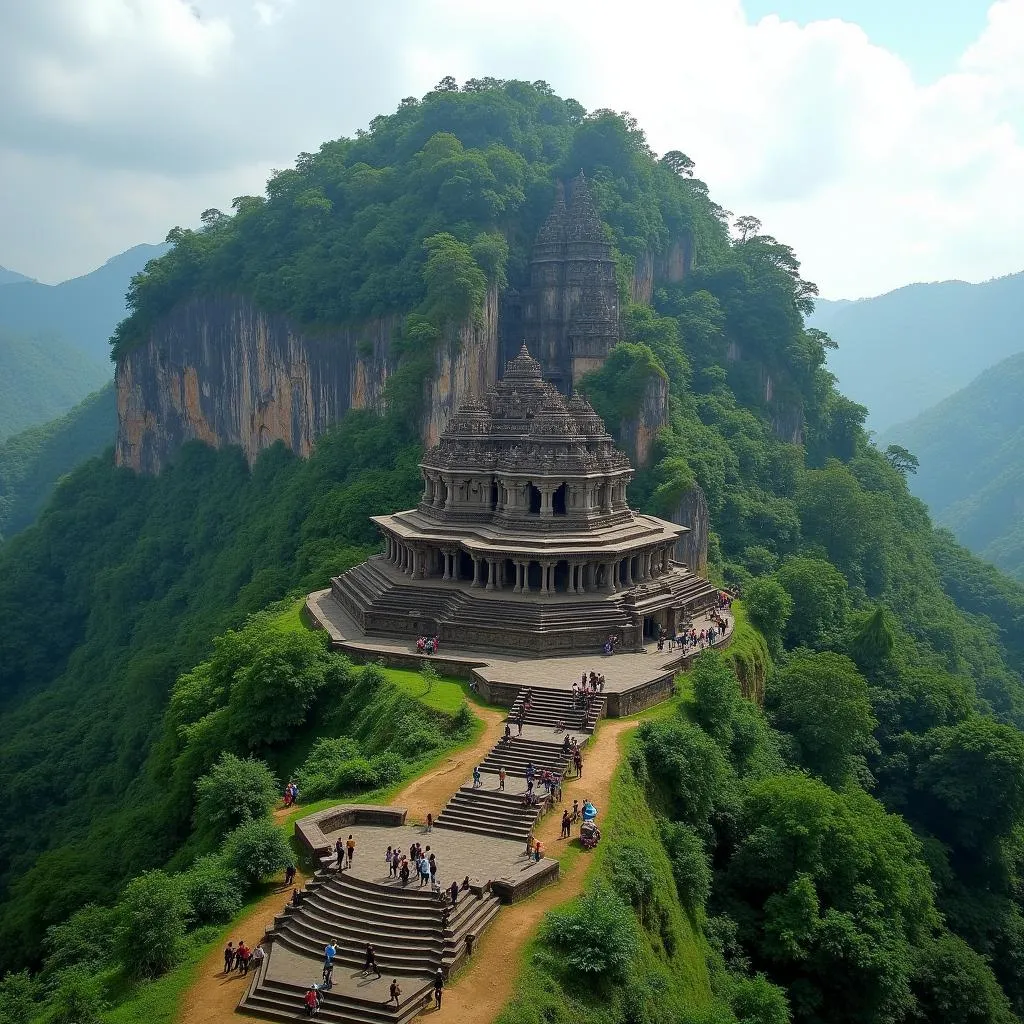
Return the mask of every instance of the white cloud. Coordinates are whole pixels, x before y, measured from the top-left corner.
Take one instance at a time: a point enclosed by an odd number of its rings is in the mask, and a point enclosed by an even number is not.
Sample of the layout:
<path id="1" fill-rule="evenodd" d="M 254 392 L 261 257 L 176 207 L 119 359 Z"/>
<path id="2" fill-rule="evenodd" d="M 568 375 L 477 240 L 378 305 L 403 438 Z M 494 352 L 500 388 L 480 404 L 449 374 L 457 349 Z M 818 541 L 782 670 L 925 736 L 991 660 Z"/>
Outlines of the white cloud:
<path id="1" fill-rule="evenodd" d="M 268 170 L 395 107 L 403 95 L 422 94 L 444 75 L 542 78 L 588 106 L 631 110 L 657 151 L 680 147 L 694 158 L 714 197 L 732 211 L 758 214 L 767 230 L 795 247 L 808 274 L 829 295 L 863 295 L 913 281 L 957 276 L 975 280 L 1020 269 L 1024 205 L 1018 187 L 1024 171 L 1024 0 L 997 0 L 981 37 L 966 43 L 959 65 L 934 84 L 918 85 L 901 58 L 873 44 L 858 26 L 833 19 L 800 27 L 773 16 L 751 24 L 737 0 L 638 0 L 626 9 L 618 0 L 493 2 L 388 0 L 357 6 L 326 0 L 208 0 L 198 14 L 179 0 L 54 0 L 0 15 L 0 94 L 17 99 L 0 114 L 0 262 L 46 280 L 83 270 L 131 243 L 161 237 L 171 224 L 194 222 L 200 210 L 257 188 Z"/>

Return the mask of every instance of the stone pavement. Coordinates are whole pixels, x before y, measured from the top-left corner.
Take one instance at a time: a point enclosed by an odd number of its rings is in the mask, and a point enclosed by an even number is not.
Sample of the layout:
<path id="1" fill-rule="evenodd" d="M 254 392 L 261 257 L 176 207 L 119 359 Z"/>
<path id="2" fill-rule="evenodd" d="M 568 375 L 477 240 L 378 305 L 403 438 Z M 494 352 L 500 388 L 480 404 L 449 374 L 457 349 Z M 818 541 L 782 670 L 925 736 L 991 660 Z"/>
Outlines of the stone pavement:
<path id="1" fill-rule="evenodd" d="M 695 653 L 694 649 L 657 652 L 656 643 L 650 643 L 643 652 L 626 652 L 604 657 L 599 651 L 591 655 L 534 658 L 443 646 L 434 660 L 451 663 L 489 683 L 523 687 L 543 687 L 569 690 L 584 672 L 594 671 L 606 675 L 605 693 L 626 693 L 683 668 L 685 660 Z M 430 658 L 416 652 L 415 636 L 406 641 L 367 635 L 338 602 L 332 599 L 330 589 L 309 594 L 307 608 L 318 623 L 327 630 L 335 646 L 360 658 L 372 660 L 398 656 L 414 664 Z M 697 616 L 692 627 L 700 632 L 712 623 L 710 616 Z M 730 625 L 725 639 L 718 646 L 729 642 L 736 619 L 727 611 Z"/>

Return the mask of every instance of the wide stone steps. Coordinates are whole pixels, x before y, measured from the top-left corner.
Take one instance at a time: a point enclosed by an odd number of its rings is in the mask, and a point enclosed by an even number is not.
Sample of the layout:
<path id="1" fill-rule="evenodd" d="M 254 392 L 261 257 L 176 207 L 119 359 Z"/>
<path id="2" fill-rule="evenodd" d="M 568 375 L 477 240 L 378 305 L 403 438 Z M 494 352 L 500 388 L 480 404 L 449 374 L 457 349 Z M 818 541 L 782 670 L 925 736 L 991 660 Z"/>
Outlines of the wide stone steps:
<path id="1" fill-rule="evenodd" d="M 467 935 L 473 935 L 474 939 L 480 935 L 497 913 L 501 905 L 500 900 L 491 893 L 486 893 L 481 896 L 469 893 L 460 893 L 458 902 L 451 916 L 445 944 L 444 963 L 449 970 L 465 956 L 466 950 L 465 940 Z"/>
<path id="2" fill-rule="evenodd" d="M 402 991 L 401 1003 L 399 1007 L 356 997 L 333 990 L 324 991 L 323 1004 L 316 1019 L 329 1021 L 333 1024 L 404 1024 L 421 1011 L 428 996 L 432 995 L 432 984 L 421 977 L 397 975 Z M 265 979 L 252 986 L 238 1007 L 239 1012 L 279 1021 L 309 1020 L 303 1004 L 306 987 Z"/>

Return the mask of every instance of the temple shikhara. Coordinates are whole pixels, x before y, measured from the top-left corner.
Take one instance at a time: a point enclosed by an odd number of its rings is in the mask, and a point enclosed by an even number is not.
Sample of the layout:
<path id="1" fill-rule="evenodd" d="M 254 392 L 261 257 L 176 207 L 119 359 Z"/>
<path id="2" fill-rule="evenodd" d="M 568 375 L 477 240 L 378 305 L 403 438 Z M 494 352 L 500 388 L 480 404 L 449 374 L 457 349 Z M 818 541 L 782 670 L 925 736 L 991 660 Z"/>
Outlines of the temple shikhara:
<path id="1" fill-rule="evenodd" d="M 333 596 L 367 635 L 407 639 L 416 634 L 438 635 L 443 646 L 547 655 L 598 652 L 609 636 L 618 637 L 619 650 L 638 650 L 663 629 L 673 635 L 680 620 L 715 605 L 717 588 L 672 558 L 677 540 L 687 528 L 629 509 L 626 490 L 634 471 L 587 400 L 575 392 L 567 399 L 542 374 L 541 365 L 524 346 L 483 400 L 462 406 L 421 464 L 425 488 L 418 508 L 373 518 L 384 536 L 385 551 L 332 581 Z"/>

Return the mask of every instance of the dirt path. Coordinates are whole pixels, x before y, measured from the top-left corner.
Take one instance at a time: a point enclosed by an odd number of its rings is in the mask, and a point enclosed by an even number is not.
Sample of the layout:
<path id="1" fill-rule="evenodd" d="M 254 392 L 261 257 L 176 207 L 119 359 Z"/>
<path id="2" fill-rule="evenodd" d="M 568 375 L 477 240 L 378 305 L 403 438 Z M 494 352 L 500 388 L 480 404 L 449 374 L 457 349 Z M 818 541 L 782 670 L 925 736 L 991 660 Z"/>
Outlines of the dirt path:
<path id="1" fill-rule="evenodd" d="M 225 930 L 220 942 L 199 965 L 195 982 L 185 994 L 178 1009 L 177 1020 L 183 1024 L 223 1024 L 236 1019 L 233 1012 L 248 982 L 236 973 L 226 977 L 223 972 L 223 948 L 229 940 L 237 943 L 241 938 L 251 945 L 259 940 L 287 901 L 291 889 L 279 884 L 241 919 Z M 300 872 L 296 877 L 296 886 L 301 887 L 308 878 Z"/>
<path id="2" fill-rule="evenodd" d="M 238 1019 L 233 1012 L 247 983 L 238 975 L 224 976 L 223 971 L 223 948 L 229 940 L 237 942 L 241 937 L 251 944 L 262 936 L 286 902 L 290 891 L 279 886 L 242 918 L 226 929 L 219 944 L 200 964 L 196 980 L 182 999 L 177 1017 L 178 1024 L 234 1024 Z M 473 706 L 474 714 L 485 722 L 485 729 L 472 747 L 456 751 L 430 772 L 413 780 L 390 801 L 390 805 L 407 807 L 411 821 L 423 821 L 428 811 L 436 816 L 450 797 L 471 775 L 473 765 L 481 761 L 500 737 L 504 711 Z M 280 807 L 273 813 L 277 822 L 293 813 L 293 809 Z M 300 887 L 306 882 L 306 876 L 300 873 L 295 883 Z"/>
<path id="3" fill-rule="evenodd" d="M 495 925 L 485 931 L 473 956 L 473 962 L 445 992 L 441 1012 L 429 1011 L 421 1018 L 431 1024 L 490 1024 L 513 995 L 520 951 L 548 911 L 579 894 L 592 858 L 581 852 L 560 876 L 559 883 L 546 887 L 524 902 L 501 908 Z M 582 780 L 571 780 L 564 787 L 564 798 L 571 808 L 572 799 L 590 798 L 600 810 L 608 806 L 611 780 L 619 760 L 619 739 L 640 723 L 634 720 L 611 720 L 603 723 L 589 747 Z M 537 834 L 549 854 L 559 855 L 560 813 L 552 812 L 538 825 Z"/>

